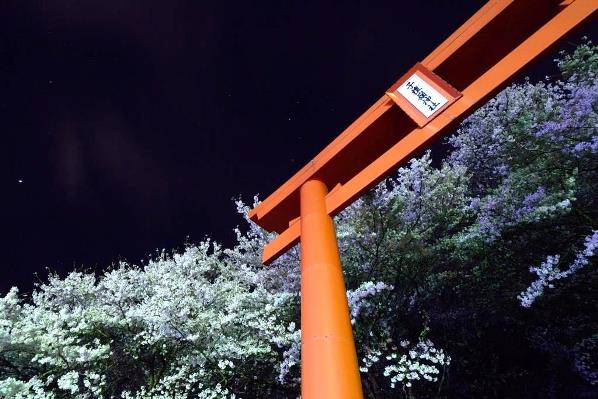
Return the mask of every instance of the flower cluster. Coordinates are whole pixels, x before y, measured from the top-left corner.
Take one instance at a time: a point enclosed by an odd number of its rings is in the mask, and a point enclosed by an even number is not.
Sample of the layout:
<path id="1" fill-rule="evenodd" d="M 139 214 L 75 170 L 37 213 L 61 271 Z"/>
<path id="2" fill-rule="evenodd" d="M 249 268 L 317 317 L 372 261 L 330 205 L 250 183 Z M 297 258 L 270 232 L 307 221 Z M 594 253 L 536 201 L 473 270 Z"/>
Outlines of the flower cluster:
<path id="1" fill-rule="evenodd" d="M 386 356 L 390 364 L 384 368 L 384 376 L 390 377 L 390 387 L 395 388 L 398 382 L 399 383 L 410 389 L 415 381 L 424 380 L 430 382 L 436 382 L 440 373 L 439 366 L 450 366 L 451 358 L 445 354 L 443 350 L 435 348 L 433 343 L 429 340 L 424 340 L 410 347 L 409 341 L 403 341 L 400 345 L 408 350 L 407 354 L 398 354 L 394 352 Z"/>
<path id="2" fill-rule="evenodd" d="M 424 382 L 437 382 L 441 371 L 439 368 L 449 367 L 451 360 L 450 356 L 447 356 L 443 350 L 435 347 L 433 343 L 428 339 L 419 339 L 418 343 L 413 344 L 408 340 L 401 340 L 399 346 L 394 345 L 392 339 L 389 338 L 384 341 L 383 349 L 378 349 L 368 350 L 362 360 L 361 372 L 366 373 L 377 363 L 384 363 L 384 369 L 383 374 L 389 381 L 390 388 L 396 388 L 398 384 L 404 388 L 412 388 L 417 381 Z"/>
<path id="3" fill-rule="evenodd" d="M 184 397 L 229 397 L 254 383 L 249 372 L 239 373 L 239 369 L 251 364 L 254 373 L 263 373 L 274 381 L 276 363 L 284 359 L 278 355 L 296 345 L 296 333 L 284 327 L 282 323 L 293 306 L 296 294 L 280 291 L 270 291 L 258 283 L 260 271 L 226 262 L 219 246 L 207 241 L 170 256 L 163 253 L 142 267 L 122 263 L 99 278 L 91 274 L 73 272 L 63 278 L 54 275 L 33 294 L 32 303 L 21 302 L 14 288 L 0 302 L 0 346 L 1 352 L 18 354 L 4 359 L 14 365 L 12 374 L 2 375 L 0 382 L 0 397 L 29 397 L 42 386 L 47 395 L 65 395 L 81 398 L 121 395 L 126 398 L 171 397 L 174 390 Z"/>
<path id="4" fill-rule="evenodd" d="M 362 309 L 368 306 L 367 298 L 375 295 L 385 290 L 392 290 L 393 287 L 382 282 L 374 283 L 370 281 L 364 283 L 354 290 L 347 290 L 347 297 L 352 319 L 352 323 L 354 323 L 356 318 L 360 315 Z"/>
<path id="5" fill-rule="evenodd" d="M 541 296 L 546 288 L 554 288 L 554 281 L 566 278 L 585 266 L 589 263 L 589 258 L 593 256 L 598 248 L 598 230 L 594 230 L 592 233 L 585 237 L 584 244 L 584 249 L 577 253 L 573 262 L 564 270 L 558 269 L 558 264 L 560 259 L 560 255 L 549 256 L 537 267 L 530 267 L 530 272 L 535 273 L 539 278 L 532 282 L 528 288 L 517 297 L 523 307 L 529 308 L 539 296 Z"/>

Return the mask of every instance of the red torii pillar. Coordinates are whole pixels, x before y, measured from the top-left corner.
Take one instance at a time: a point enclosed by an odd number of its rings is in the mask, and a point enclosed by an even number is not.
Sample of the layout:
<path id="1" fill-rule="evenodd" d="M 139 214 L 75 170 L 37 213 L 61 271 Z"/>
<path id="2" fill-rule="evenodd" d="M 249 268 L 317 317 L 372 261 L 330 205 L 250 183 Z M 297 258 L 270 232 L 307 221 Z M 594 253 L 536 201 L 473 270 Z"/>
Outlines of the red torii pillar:
<path id="1" fill-rule="evenodd" d="M 328 192 L 326 185 L 318 180 L 309 180 L 301 186 L 300 192 L 301 236 L 301 354 L 302 398 L 361 398 L 361 384 L 347 301 L 334 224 L 326 209 L 325 199 Z"/>
<path id="2" fill-rule="evenodd" d="M 401 78 L 372 106 L 310 162 L 248 214 L 250 219 L 267 230 L 280 234 L 264 248 L 263 263 L 269 264 L 301 240 L 301 258 L 302 399 L 345 399 L 362 397 L 360 378 L 350 322 L 343 278 L 332 217 L 370 188 L 407 161 L 410 157 L 446 132 L 509 82 L 514 75 L 568 32 L 594 15 L 598 7 L 598 0 L 491 0 L 436 49 Z"/>

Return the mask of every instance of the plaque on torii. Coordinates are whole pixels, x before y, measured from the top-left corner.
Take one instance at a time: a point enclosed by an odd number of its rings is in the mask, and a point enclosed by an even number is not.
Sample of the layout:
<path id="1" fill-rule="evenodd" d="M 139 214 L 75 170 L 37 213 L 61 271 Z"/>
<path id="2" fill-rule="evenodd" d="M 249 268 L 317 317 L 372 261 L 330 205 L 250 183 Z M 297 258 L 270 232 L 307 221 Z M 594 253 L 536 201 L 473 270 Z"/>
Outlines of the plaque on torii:
<path id="1" fill-rule="evenodd" d="M 516 73 L 574 28 L 593 17 L 598 7 L 598 0 L 491 0 L 424 59 L 408 71 L 369 108 L 312 160 L 262 202 L 249 212 L 248 217 L 266 230 L 280 234 L 263 248 L 263 263 L 269 264 L 297 243 L 301 242 L 301 391 L 303 399 L 340 398 L 362 398 L 361 384 L 333 221 L 332 217 L 409 160 L 411 156 L 447 132 L 508 83 Z"/>

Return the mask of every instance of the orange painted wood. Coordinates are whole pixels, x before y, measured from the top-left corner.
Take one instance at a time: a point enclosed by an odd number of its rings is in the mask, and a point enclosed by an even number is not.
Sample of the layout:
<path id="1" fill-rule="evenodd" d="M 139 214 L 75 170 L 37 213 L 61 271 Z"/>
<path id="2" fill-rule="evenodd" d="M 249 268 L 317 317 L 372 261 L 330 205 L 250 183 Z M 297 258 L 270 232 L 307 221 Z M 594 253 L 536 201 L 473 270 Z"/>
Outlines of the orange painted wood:
<path id="1" fill-rule="evenodd" d="M 278 257 L 283 254 L 299 242 L 301 221 L 299 221 L 291 225 L 282 233 L 264 247 L 262 259 L 265 264 L 269 264 Z"/>
<path id="2" fill-rule="evenodd" d="M 290 179 L 248 214 L 252 220 L 267 230 L 282 233 L 288 226 L 289 221 L 299 216 L 299 187 L 310 178 L 317 178 L 330 187 L 345 183 L 382 154 L 415 127 L 411 121 L 405 120 L 402 112 L 398 112 L 389 100 L 383 95 L 371 108 L 362 115 L 331 143 Z M 574 6 L 579 0 L 564 7 L 554 0 L 492 0 L 427 58 L 422 63 L 461 92 L 560 11 Z M 369 144 L 364 152 L 364 142 Z"/>
<path id="3" fill-rule="evenodd" d="M 598 4 L 597 0 L 575 0 L 564 6 L 556 6 L 556 14 L 542 26 L 474 80 L 462 92 L 463 96 L 448 107 L 431 122 L 423 128 L 418 128 L 414 125 L 403 135 L 397 133 L 397 140 L 374 159 L 368 159 L 368 163 L 350 178 L 334 182 L 336 188 L 326 199 L 328 213 L 333 216 L 405 162 L 417 151 L 446 131 L 483 101 L 505 85 L 512 76 L 570 30 L 595 14 Z M 286 221 L 286 214 L 275 212 L 292 195 L 295 185 L 324 169 L 328 162 L 332 162 L 339 157 L 334 152 L 350 147 L 346 144 L 375 125 L 376 119 L 393 113 L 392 103 L 384 102 L 382 98 L 330 145 L 313 161 L 250 213 L 252 220 L 266 228 L 268 217 L 280 217 Z M 299 231 L 297 227 L 287 229 L 286 225 L 280 229 L 283 233 L 264 248 L 263 261 L 267 265 L 299 241 Z M 507 10 L 506 1 L 490 1 L 495 7 L 503 6 L 502 11 Z M 401 115 L 390 118 L 397 125 Z M 442 49 L 434 58 L 443 57 Z M 510 10 L 513 16 L 522 10 Z M 344 164 L 336 164 L 336 168 L 343 168 Z M 482 16 L 478 16 L 476 24 L 480 23 Z M 543 14 L 532 9 L 528 12 Z M 382 123 L 379 128 L 389 128 Z M 375 135 L 369 131 L 370 137 Z M 491 12 L 486 9 L 486 15 Z"/>
<path id="4" fill-rule="evenodd" d="M 302 185 L 300 190 L 301 212 L 301 372 L 301 397 L 305 399 L 362 399 L 361 382 L 350 319 L 345 287 L 333 221 L 326 209 L 325 198 L 328 191 L 325 184 L 316 180 L 311 180 Z"/>
<path id="5" fill-rule="evenodd" d="M 489 1 L 441 44 L 421 62 L 426 67 L 433 70 L 437 67 L 477 33 L 491 20 L 499 14 L 508 6 L 513 3 L 513 0 L 493 0 Z"/>

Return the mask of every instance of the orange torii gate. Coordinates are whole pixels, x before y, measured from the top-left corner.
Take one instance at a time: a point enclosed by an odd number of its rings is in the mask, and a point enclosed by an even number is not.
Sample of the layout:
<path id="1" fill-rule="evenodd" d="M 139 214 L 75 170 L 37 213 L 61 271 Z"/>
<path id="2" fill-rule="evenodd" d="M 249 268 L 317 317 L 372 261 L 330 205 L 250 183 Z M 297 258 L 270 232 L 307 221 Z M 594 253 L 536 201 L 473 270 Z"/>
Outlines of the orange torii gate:
<path id="1" fill-rule="evenodd" d="M 265 229 L 280 234 L 264 248 L 263 261 L 267 265 L 300 241 L 301 245 L 301 370 L 303 399 L 362 398 L 362 391 L 345 290 L 332 217 L 408 160 L 410 156 L 450 129 L 501 88 L 521 69 L 564 35 L 593 15 L 598 7 L 598 0 L 491 0 L 436 49 L 402 77 L 373 105 L 313 159 L 271 195 L 249 212 L 249 218 Z"/>

